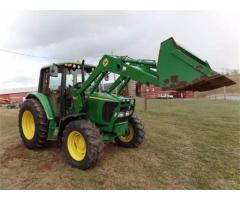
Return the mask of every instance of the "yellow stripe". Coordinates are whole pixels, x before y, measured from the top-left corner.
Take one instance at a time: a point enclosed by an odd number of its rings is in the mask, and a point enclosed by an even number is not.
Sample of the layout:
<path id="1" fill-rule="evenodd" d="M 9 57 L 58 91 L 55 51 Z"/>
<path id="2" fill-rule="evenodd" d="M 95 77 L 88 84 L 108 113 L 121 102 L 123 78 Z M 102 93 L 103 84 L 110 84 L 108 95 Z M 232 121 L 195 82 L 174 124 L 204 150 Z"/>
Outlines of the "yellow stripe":
<path id="1" fill-rule="evenodd" d="M 98 97 L 94 97 L 90 96 L 89 98 L 94 99 L 108 101 L 114 101 L 112 100 Z"/>

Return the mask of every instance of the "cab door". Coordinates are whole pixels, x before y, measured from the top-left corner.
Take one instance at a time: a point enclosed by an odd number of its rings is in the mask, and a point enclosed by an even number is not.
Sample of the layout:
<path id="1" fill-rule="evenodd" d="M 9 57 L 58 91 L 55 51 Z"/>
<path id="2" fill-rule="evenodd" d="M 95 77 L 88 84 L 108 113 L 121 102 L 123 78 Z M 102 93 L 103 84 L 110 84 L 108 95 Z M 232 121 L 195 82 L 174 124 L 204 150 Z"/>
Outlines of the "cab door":
<path id="1" fill-rule="evenodd" d="M 53 75 L 51 75 L 49 67 L 41 70 L 40 80 L 39 87 L 39 92 L 43 93 L 44 94 L 48 97 L 50 104 L 54 112 L 55 117 L 57 121 L 61 118 L 61 104 L 62 84 L 63 74 L 61 69 L 58 69 L 57 74 Z"/>

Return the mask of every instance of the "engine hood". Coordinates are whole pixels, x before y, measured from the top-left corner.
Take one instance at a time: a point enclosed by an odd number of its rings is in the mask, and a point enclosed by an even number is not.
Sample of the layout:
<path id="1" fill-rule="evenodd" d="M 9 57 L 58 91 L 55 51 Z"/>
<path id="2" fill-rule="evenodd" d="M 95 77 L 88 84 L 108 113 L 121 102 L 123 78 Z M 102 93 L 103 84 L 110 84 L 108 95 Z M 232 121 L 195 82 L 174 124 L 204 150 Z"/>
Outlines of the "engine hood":
<path id="1" fill-rule="evenodd" d="M 120 102 L 126 102 L 130 101 L 130 98 L 120 96 L 113 94 L 106 93 L 100 92 L 95 92 L 91 94 L 88 98 L 90 99 L 94 99 L 102 101 Z"/>

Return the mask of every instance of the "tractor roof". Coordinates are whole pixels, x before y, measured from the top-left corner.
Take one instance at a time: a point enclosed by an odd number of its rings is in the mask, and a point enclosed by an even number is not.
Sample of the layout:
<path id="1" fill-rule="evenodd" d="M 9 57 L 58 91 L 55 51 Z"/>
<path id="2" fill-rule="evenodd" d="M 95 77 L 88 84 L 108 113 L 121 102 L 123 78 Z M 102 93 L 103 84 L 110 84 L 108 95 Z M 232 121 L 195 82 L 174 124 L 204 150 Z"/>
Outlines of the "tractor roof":
<path id="1" fill-rule="evenodd" d="M 48 68 L 52 66 L 54 64 L 58 66 L 63 66 L 63 65 L 67 67 L 70 65 L 80 65 L 81 63 L 77 61 L 78 62 L 64 62 L 54 63 L 43 67 L 42 69 Z M 84 67 L 91 68 L 95 68 L 95 66 L 94 65 L 84 64 Z"/>

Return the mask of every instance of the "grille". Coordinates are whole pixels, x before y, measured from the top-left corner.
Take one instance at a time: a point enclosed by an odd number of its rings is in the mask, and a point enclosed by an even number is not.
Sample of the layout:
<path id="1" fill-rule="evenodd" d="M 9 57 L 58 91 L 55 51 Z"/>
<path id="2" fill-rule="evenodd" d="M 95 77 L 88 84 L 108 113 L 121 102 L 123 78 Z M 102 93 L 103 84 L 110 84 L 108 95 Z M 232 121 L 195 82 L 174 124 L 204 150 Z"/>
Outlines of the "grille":
<path id="1" fill-rule="evenodd" d="M 103 109 L 103 116 L 102 116 L 104 120 L 104 121 L 109 122 L 111 120 L 113 113 L 114 110 L 118 104 L 114 102 L 106 102 L 105 104 L 104 102 Z"/>

